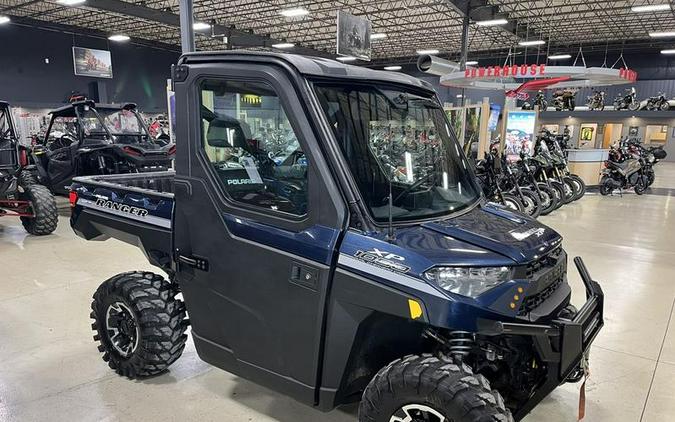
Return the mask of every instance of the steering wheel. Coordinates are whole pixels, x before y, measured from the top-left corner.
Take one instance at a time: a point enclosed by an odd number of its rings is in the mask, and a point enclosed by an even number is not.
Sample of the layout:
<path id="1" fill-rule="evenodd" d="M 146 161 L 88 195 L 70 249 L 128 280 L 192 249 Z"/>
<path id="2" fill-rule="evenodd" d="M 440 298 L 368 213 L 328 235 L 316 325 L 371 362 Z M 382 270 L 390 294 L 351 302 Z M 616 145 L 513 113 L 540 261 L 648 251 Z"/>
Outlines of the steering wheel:
<path id="1" fill-rule="evenodd" d="M 415 189 L 419 187 L 424 183 L 430 179 L 435 175 L 432 171 L 425 176 L 419 179 L 405 189 L 398 195 L 393 199 L 392 204 L 394 205 L 396 204 L 409 193 Z"/>

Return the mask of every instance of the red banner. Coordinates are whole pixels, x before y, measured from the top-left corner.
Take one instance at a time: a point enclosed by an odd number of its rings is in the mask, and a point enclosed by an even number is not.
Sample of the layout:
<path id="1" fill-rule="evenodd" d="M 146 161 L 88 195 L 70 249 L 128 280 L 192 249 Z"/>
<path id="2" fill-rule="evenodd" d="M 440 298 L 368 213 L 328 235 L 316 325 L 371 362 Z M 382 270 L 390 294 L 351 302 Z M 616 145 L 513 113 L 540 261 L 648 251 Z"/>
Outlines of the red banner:
<path id="1" fill-rule="evenodd" d="M 636 81 L 638 76 L 637 72 L 629 69 L 624 68 L 620 68 L 619 71 L 619 76 L 624 79 L 634 82 Z"/>

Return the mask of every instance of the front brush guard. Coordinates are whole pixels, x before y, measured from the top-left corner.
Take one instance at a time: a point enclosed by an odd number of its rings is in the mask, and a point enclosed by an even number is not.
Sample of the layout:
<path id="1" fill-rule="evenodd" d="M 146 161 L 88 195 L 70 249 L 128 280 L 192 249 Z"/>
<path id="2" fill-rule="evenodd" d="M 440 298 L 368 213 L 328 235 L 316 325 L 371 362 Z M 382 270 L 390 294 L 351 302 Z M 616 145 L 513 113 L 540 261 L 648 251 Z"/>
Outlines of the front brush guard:
<path id="1" fill-rule="evenodd" d="M 582 365 L 582 361 L 587 355 L 591 345 L 604 324 L 604 294 L 600 285 L 592 279 L 581 257 L 575 257 L 574 261 L 586 289 L 587 300 L 572 320 L 560 319 L 553 320 L 549 325 L 533 324 L 510 323 L 483 320 L 479 322 L 479 334 L 493 335 L 518 335 L 531 336 L 540 359 L 547 364 L 548 372 L 546 379 L 535 391 L 524 405 L 514 413 L 515 420 L 521 420 L 540 402 L 557 387 L 564 382 Z"/>

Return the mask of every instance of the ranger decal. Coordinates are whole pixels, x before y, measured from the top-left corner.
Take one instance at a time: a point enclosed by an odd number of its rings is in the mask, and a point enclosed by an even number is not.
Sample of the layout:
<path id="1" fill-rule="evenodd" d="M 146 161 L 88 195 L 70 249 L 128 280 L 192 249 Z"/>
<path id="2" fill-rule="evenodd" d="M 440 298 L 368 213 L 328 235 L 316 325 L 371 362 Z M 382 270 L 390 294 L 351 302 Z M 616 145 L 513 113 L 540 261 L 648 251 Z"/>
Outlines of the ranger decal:
<path id="1" fill-rule="evenodd" d="M 96 200 L 96 205 L 100 207 L 114 210 L 119 211 L 133 215 L 141 217 L 146 217 L 148 214 L 148 210 L 141 208 L 128 205 L 100 198 Z"/>

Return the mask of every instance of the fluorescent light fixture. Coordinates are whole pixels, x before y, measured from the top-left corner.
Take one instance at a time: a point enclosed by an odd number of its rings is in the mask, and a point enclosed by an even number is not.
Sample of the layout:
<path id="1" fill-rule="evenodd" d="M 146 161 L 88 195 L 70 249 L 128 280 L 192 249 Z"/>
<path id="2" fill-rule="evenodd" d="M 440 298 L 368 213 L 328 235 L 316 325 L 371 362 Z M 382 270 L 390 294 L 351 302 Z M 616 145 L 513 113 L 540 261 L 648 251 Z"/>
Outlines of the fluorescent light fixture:
<path id="1" fill-rule="evenodd" d="M 523 41 L 519 42 L 519 45 L 522 46 L 533 46 L 546 44 L 547 43 L 543 40 L 530 40 L 528 41 Z"/>
<path id="2" fill-rule="evenodd" d="M 670 4 L 656 4 L 658 5 L 653 5 L 633 6 L 630 11 L 637 12 L 648 12 L 663 11 L 670 10 L 671 8 Z"/>
<path id="3" fill-rule="evenodd" d="M 193 25 L 193 30 L 198 31 L 206 30 L 211 28 L 211 25 L 207 23 L 201 22 L 194 22 Z"/>
<path id="4" fill-rule="evenodd" d="M 471 66 L 478 65 L 478 61 L 468 61 L 465 63 L 467 66 Z"/>
<path id="5" fill-rule="evenodd" d="M 458 94 L 457 93 L 456 98 L 461 98 L 464 96 L 462 94 Z"/>
<path id="6" fill-rule="evenodd" d="M 423 50 L 418 50 L 415 52 L 419 55 L 434 55 L 439 54 L 440 51 L 436 49 L 421 49 Z"/>
<path id="7" fill-rule="evenodd" d="M 120 34 L 116 34 L 108 37 L 109 40 L 117 42 L 125 42 L 130 40 L 130 37 L 126 35 Z"/>
<path id="8" fill-rule="evenodd" d="M 661 54 L 668 55 L 674 55 L 675 53 L 675 49 L 664 49 L 666 50 L 661 50 Z"/>
<path id="9" fill-rule="evenodd" d="M 387 34 L 385 33 L 372 33 L 370 37 L 371 40 L 379 40 L 387 38 Z"/>
<path id="10" fill-rule="evenodd" d="M 650 31 L 649 36 L 653 38 L 670 38 L 675 37 L 675 31 L 666 31 L 664 32 L 651 32 Z"/>
<path id="11" fill-rule="evenodd" d="M 475 23 L 479 26 L 493 26 L 504 25 L 508 23 L 507 19 L 500 18 L 502 19 L 496 19 L 488 20 L 478 21 Z"/>
<path id="12" fill-rule="evenodd" d="M 294 8 L 282 10 L 280 13 L 282 16 L 289 17 L 296 17 L 303 16 L 309 14 L 309 12 L 307 9 L 300 7 L 296 8 Z"/>
<path id="13" fill-rule="evenodd" d="M 382 69 L 389 71 L 399 71 L 403 68 L 401 66 L 395 65 L 393 66 L 386 66 Z"/>
<path id="14" fill-rule="evenodd" d="M 356 57 L 352 56 L 340 56 L 335 59 L 344 62 L 349 62 L 356 61 L 357 59 Z"/>
<path id="15" fill-rule="evenodd" d="M 10 22 L 11 20 L 8 16 L 0 15 L 0 24 L 5 24 Z"/>
<path id="16" fill-rule="evenodd" d="M 553 60 L 559 60 L 570 59 L 572 55 L 568 54 L 557 54 L 555 55 L 550 55 L 549 54 L 548 59 Z"/>
<path id="17" fill-rule="evenodd" d="M 57 0 L 57 3 L 67 6 L 72 6 L 80 4 L 85 3 L 86 0 Z"/>
<path id="18" fill-rule="evenodd" d="M 289 49 L 294 47 L 296 45 L 292 43 L 279 43 L 277 44 L 273 44 L 272 46 L 273 48 L 282 49 Z"/>

